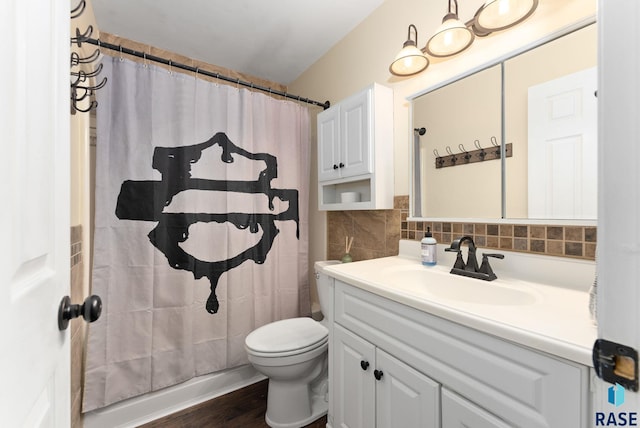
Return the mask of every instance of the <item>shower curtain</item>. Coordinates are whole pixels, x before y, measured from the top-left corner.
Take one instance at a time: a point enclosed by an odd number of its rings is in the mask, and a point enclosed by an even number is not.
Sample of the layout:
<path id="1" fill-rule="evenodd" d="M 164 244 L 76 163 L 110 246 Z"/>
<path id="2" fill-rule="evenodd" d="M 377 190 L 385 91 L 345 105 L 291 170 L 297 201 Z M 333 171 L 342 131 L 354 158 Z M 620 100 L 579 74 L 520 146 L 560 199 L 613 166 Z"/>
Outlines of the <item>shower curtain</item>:
<path id="1" fill-rule="evenodd" d="M 203 80 L 194 75 L 181 74 L 119 58 L 105 57 L 103 73 L 109 82 L 98 94 L 94 248 L 92 291 L 103 299 L 103 313 L 99 320 L 90 325 L 86 363 L 83 411 L 89 411 L 121 400 L 180 383 L 194 377 L 248 363 L 243 341 L 248 333 L 259 326 L 275 320 L 309 314 L 308 261 L 309 114 L 305 106 L 236 87 Z"/>

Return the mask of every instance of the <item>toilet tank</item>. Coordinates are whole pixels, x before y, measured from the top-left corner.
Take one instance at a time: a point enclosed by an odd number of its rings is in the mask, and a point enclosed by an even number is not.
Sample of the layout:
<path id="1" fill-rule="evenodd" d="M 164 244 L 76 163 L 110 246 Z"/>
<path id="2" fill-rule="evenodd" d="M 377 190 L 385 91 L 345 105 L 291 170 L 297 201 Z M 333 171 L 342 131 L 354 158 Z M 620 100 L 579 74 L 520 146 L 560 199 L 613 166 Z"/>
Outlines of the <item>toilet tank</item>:
<path id="1" fill-rule="evenodd" d="M 332 282 L 328 276 L 323 271 L 325 266 L 341 263 L 337 260 L 330 260 L 328 261 L 315 261 L 314 268 L 316 280 L 316 285 L 320 303 L 320 307 L 324 317 L 323 323 L 325 323 L 332 318 L 333 310 L 333 291 Z"/>

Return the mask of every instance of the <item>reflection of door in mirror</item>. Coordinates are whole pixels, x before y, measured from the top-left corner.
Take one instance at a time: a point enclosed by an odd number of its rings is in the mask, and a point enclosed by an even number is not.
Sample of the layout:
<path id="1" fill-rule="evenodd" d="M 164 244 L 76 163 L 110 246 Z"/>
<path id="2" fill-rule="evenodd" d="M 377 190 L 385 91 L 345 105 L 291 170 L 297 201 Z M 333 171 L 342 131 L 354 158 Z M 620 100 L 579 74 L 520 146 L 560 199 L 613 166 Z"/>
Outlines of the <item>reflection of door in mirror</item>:
<path id="1" fill-rule="evenodd" d="M 575 219 L 595 219 L 597 215 L 597 103 L 595 95 L 597 84 L 597 69 L 592 67 L 529 88 L 528 111 L 528 218 Z"/>
<path id="2" fill-rule="evenodd" d="M 420 199 L 421 207 L 413 207 L 413 213 L 420 212 L 422 217 L 497 218 L 501 217 L 501 163 L 499 159 L 465 164 L 463 150 L 472 151 L 476 149 L 475 140 L 486 150 L 492 148 L 490 137 L 494 137 L 499 145 L 501 138 L 501 66 L 498 64 L 416 98 L 413 103 L 413 126 L 426 128 L 426 134 L 420 137 L 420 150 L 413 151 L 420 168 L 415 171 L 420 174 L 420 198 L 414 198 L 414 202 Z M 436 153 L 444 157 L 449 151 L 456 154 L 460 164 L 445 168 L 436 168 Z"/>
<path id="3" fill-rule="evenodd" d="M 569 97 L 576 87 L 555 88 L 558 83 L 571 84 L 576 80 L 568 76 L 597 66 L 597 38 L 596 25 L 594 24 L 505 61 L 505 137 L 507 143 L 513 143 L 513 157 L 506 160 L 506 218 L 596 219 L 596 142 L 595 119 L 581 118 L 593 125 L 592 129 L 567 129 L 571 111 L 576 111 L 579 116 L 585 114 L 597 115 L 593 87 L 581 90 L 577 98 Z M 547 113 L 537 113 L 530 110 L 529 101 L 538 106 Z M 549 121 L 549 113 L 558 118 L 553 125 Z M 533 117 L 547 116 L 543 123 Z M 535 95 L 536 88 L 548 93 Z M 584 200 L 588 208 L 579 208 L 576 204 L 582 205 Z M 535 101 L 534 97 L 544 97 L 544 101 Z M 591 175 L 582 176 L 583 170 Z M 529 158 L 530 154 L 539 158 Z"/>

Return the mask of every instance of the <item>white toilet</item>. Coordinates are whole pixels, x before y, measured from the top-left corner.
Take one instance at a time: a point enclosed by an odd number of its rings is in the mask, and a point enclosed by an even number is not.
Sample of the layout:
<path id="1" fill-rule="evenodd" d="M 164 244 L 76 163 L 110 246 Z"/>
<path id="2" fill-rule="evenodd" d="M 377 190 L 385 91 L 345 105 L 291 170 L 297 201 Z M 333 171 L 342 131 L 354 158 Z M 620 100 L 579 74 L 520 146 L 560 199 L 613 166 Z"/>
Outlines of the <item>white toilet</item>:
<path id="1" fill-rule="evenodd" d="M 310 423 L 326 414 L 328 409 L 327 394 L 327 371 L 328 321 L 333 310 L 330 279 L 321 271 L 324 266 L 337 263 L 338 261 L 315 262 L 316 281 L 321 309 L 325 319 L 318 321 L 305 317 L 281 320 L 260 327 L 249 334 L 245 340 L 245 347 L 250 361 L 255 369 L 269 378 L 267 405 L 265 420 L 271 428 L 298 428 Z"/>

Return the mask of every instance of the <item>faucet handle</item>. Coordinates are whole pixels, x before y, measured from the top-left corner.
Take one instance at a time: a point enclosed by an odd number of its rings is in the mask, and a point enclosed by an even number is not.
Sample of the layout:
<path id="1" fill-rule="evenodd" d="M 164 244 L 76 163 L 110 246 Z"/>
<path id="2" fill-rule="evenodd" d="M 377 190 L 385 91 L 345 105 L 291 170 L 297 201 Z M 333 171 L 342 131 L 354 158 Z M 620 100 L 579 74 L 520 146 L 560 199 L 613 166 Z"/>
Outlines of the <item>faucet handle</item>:
<path id="1" fill-rule="evenodd" d="M 500 259 L 504 259 L 504 254 L 494 253 L 483 253 L 483 262 L 487 257 L 491 257 Z"/>
<path id="2" fill-rule="evenodd" d="M 492 280 L 497 279 L 497 277 L 490 266 L 488 258 L 491 257 L 500 259 L 504 259 L 504 255 L 497 253 L 482 253 L 482 263 L 478 271 L 479 272 L 487 275 L 487 280 L 491 281 Z"/>
<path id="3" fill-rule="evenodd" d="M 456 260 L 454 264 L 453 269 L 459 269 L 464 270 L 465 268 L 465 264 L 463 260 L 462 253 L 462 251 L 458 249 L 457 250 L 453 248 L 445 248 L 445 251 L 453 252 L 457 252 L 457 255 Z"/>

